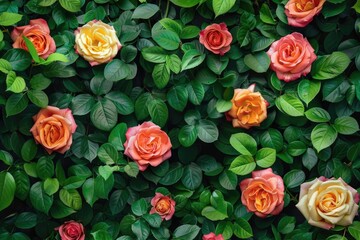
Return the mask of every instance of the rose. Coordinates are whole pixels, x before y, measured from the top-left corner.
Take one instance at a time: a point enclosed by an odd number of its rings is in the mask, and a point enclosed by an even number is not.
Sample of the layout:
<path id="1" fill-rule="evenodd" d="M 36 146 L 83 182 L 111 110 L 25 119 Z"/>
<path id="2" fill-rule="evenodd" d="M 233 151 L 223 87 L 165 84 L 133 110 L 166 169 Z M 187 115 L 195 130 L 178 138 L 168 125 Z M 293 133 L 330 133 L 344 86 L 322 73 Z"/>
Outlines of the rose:
<path id="1" fill-rule="evenodd" d="M 359 195 L 356 190 L 344 182 L 341 178 L 337 179 L 326 179 L 325 177 L 321 177 L 315 179 L 312 181 L 301 184 L 300 190 L 299 201 L 296 206 L 311 225 L 326 229 L 332 228 L 336 225 L 347 226 L 351 224 L 355 215 L 357 214 L 359 206 L 357 205 L 359 201 Z"/>
<path id="2" fill-rule="evenodd" d="M 91 66 L 93 66 L 108 62 L 112 60 L 115 57 L 122 46 L 116 34 L 114 27 L 102 22 L 103 21 L 93 20 L 83 26 L 74 31 L 75 37 L 75 46 L 76 52 L 89 62 Z"/>
<path id="3" fill-rule="evenodd" d="M 315 15 L 319 14 L 325 1 L 326 0 L 289 0 L 285 6 L 285 14 L 287 15 L 288 23 L 289 25 L 297 27 L 304 27 L 310 23 L 313 19 Z"/>
<path id="4" fill-rule="evenodd" d="M 170 220 L 175 212 L 175 206 L 176 204 L 174 200 L 167 196 L 164 196 L 164 195 L 160 193 L 156 193 L 154 197 L 152 198 L 151 203 L 152 207 L 150 211 L 150 214 L 156 213 L 160 215 L 163 221 L 164 220 Z"/>
<path id="5" fill-rule="evenodd" d="M 246 207 L 249 212 L 254 212 L 258 216 L 263 218 L 270 214 L 275 215 L 279 214 L 282 210 L 284 205 L 284 186 L 283 179 L 278 175 L 274 174 L 271 168 L 267 168 L 267 169 L 255 171 L 252 172 L 252 178 L 248 178 L 241 181 L 240 186 L 242 193 L 241 198 L 242 204 L 246 206 Z"/>
<path id="6" fill-rule="evenodd" d="M 253 126 L 259 126 L 261 122 L 267 118 L 267 107 L 268 103 L 262 96 L 259 92 L 254 92 L 255 84 L 253 84 L 247 89 L 234 89 L 234 95 L 231 101 L 232 105 L 231 109 L 225 114 L 227 118 L 232 121 L 233 127 L 239 127 L 243 128 L 248 129 Z"/>
<path id="7" fill-rule="evenodd" d="M 202 240 L 224 240 L 223 236 L 222 235 L 222 234 L 215 235 L 212 231 L 211 233 L 204 235 L 203 234 Z"/>
<path id="8" fill-rule="evenodd" d="M 66 222 L 54 230 L 60 231 L 59 232 L 61 239 L 62 240 L 84 240 L 85 238 L 84 228 L 82 224 L 77 222 L 73 220 Z"/>
<path id="9" fill-rule="evenodd" d="M 225 23 L 222 23 L 218 24 L 212 24 L 208 26 L 203 30 L 200 33 L 199 41 L 202 44 L 209 50 L 214 53 L 217 54 L 223 55 L 230 50 L 230 45 L 232 41 L 232 36 L 230 32 L 229 32 Z"/>
<path id="10" fill-rule="evenodd" d="M 128 156 L 135 161 L 138 165 L 140 171 L 145 171 L 148 165 L 157 166 L 167 159 L 171 157 L 171 149 L 172 145 L 168 136 L 165 132 L 160 129 L 160 127 L 151 122 L 145 122 L 138 126 L 129 128 L 126 133 L 126 140 L 124 144 L 125 149 L 124 154 Z"/>
<path id="11" fill-rule="evenodd" d="M 275 71 L 278 78 L 287 82 L 295 80 L 301 77 L 301 75 L 306 76 L 310 71 L 312 62 L 317 58 L 312 47 L 305 37 L 300 33 L 294 32 L 294 33 L 287 35 L 279 40 L 272 43 L 270 48 L 267 53 L 271 60 L 270 68 Z"/>
<path id="12" fill-rule="evenodd" d="M 30 24 L 25 26 L 15 27 L 11 34 L 11 37 L 14 42 L 13 45 L 14 48 L 20 48 L 28 51 L 28 49 L 23 38 L 23 36 L 28 38 L 33 44 L 39 56 L 43 58 L 47 58 L 50 54 L 55 52 L 56 48 L 55 42 L 53 38 L 52 38 L 50 34 L 50 30 L 47 23 L 43 18 L 36 19 L 30 20 Z"/>
<path id="13" fill-rule="evenodd" d="M 51 106 L 45 108 L 40 110 L 33 118 L 35 122 L 30 131 L 33 135 L 36 142 L 41 144 L 50 155 L 54 151 L 64 154 L 63 153 L 69 149 L 72 143 L 72 135 L 75 131 L 77 127 L 71 111 L 70 109 L 61 109 Z"/>

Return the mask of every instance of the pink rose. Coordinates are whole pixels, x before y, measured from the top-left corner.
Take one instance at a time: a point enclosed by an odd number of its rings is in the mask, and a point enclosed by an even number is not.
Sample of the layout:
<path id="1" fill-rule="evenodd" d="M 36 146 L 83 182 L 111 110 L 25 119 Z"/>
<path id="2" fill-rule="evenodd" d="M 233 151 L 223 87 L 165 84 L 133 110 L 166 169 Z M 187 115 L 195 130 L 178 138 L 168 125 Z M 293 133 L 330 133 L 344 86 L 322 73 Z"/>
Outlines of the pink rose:
<path id="1" fill-rule="evenodd" d="M 294 32 L 293 33 L 281 38 L 280 40 L 273 42 L 270 48 L 267 53 L 271 60 L 270 67 L 276 74 L 279 79 L 288 82 L 298 79 L 302 76 L 306 76 L 311 70 L 311 65 L 317 57 L 314 52 L 314 50 L 310 44 L 307 40 L 301 33 Z"/>
<path id="2" fill-rule="evenodd" d="M 174 200 L 167 196 L 164 196 L 164 195 L 160 193 L 156 193 L 155 197 L 152 198 L 151 203 L 152 207 L 150 211 L 150 214 L 152 214 L 156 213 L 160 215 L 163 220 L 170 220 L 175 212 L 175 206 L 176 204 Z"/>
<path id="3" fill-rule="evenodd" d="M 160 127 L 151 122 L 145 122 L 138 126 L 129 128 L 126 134 L 126 140 L 124 144 L 125 149 L 124 154 L 128 156 L 135 161 L 138 165 L 140 171 L 145 171 L 148 165 L 157 166 L 167 159 L 171 157 L 171 149 L 172 145 L 168 136 L 165 132 L 160 129 Z"/>
<path id="4" fill-rule="evenodd" d="M 285 14 L 287 15 L 288 19 L 288 24 L 292 26 L 299 27 L 304 27 L 310 23 L 313 19 L 315 15 L 319 14 L 325 1 L 326 0 L 289 0 L 285 6 Z"/>
<path id="5" fill-rule="evenodd" d="M 28 51 L 28 49 L 23 38 L 23 36 L 27 37 L 33 44 L 39 56 L 46 59 L 50 54 L 56 52 L 56 47 L 54 39 L 50 36 L 50 30 L 47 23 L 44 19 L 40 18 L 38 19 L 30 20 L 30 24 L 25 26 L 15 27 L 11 34 L 11 37 L 14 42 L 13 45 L 14 48 L 20 48 Z"/>
<path id="6" fill-rule="evenodd" d="M 336 225 L 347 226 L 352 224 L 354 217 L 358 214 L 359 204 L 359 193 L 340 178 L 338 179 L 328 179 L 324 177 L 313 179 L 315 180 L 301 184 L 300 190 L 299 201 L 296 206 L 307 220 L 310 225 L 326 229 L 331 229 Z"/>
<path id="7" fill-rule="evenodd" d="M 71 111 L 70 109 L 61 109 L 51 106 L 41 109 L 33 118 L 35 122 L 30 131 L 33 135 L 36 142 L 42 145 L 49 154 L 55 151 L 63 154 L 69 149 L 72 143 L 72 135 L 75 131 L 77 127 Z"/>
<path id="8" fill-rule="evenodd" d="M 246 206 L 249 212 L 254 212 L 258 216 L 264 218 L 269 215 L 275 215 L 279 214 L 282 210 L 284 205 L 284 186 L 283 179 L 278 175 L 274 174 L 271 168 L 267 168 L 267 169 L 255 171 L 252 172 L 252 178 L 248 178 L 241 181 L 240 188 L 242 192 L 241 198 L 242 204 Z"/>
<path id="9" fill-rule="evenodd" d="M 200 37 L 199 39 L 200 43 L 204 45 L 207 49 L 216 54 L 224 55 L 224 54 L 230 50 L 230 45 L 232 41 L 232 36 L 230 32 L 229 32 L 225 23 L 222 23 L 218 24 L 212 24 L 208 26 L 203 30 L 200 33 Z"/>
<path id="10" fill-rule="evenodd" d="M 84 240 L 85 238 L 84 228 L 82 224 L 77 222 L 73 220 L 66 222 L 54 230 L 60 231 L 59 232 L 61 239 L 62 240 Z"/>
<path id="11" fill-rule="evenodd" d="M 222 234 L 215 235 L 215 233 L 211 232 L 211 233 L 204 235 L 203 234 L 202 240 L 224 240 L 223 236 L 222 235 Z"/>

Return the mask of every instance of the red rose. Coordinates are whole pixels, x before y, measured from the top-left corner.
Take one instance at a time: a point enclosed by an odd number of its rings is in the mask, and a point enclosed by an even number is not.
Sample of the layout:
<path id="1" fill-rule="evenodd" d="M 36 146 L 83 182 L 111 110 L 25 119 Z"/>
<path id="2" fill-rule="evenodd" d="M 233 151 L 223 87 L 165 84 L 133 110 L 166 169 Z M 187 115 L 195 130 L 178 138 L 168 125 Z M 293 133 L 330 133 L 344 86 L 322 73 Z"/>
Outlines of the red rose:
<path id="1" fill-rule="evenodd" d="M 222 234 L 215 235 L 215 233 L 211 232 L 211 233 L 204 235 L 203 234 L 202 240 L 224 240 L 223 236 L 222 235 Z"/>
<path id="2" fill-rule="evenodd" d="M 218 24 L 212 24 L 208 26 L 203 30 L 200 33 L 200 37 L 199 39 L 200 43 L 204 45 L 207 49 L 216 54 L 224 55 L 224 54 L 230 50 L 230 45 L 232 41 L 232 36 L 230 32 L 229 32 L 225 23 L 222 23 Z"/>
<path id="3" fill-rule="evenodd" d="M 73 220 L 66 222 L 54 230 L 60 231 L 59 232 L 61 239 L 62 240 L 84 240 L 85 238 L 84 228 L 82 224 L 77 222 Z"/>

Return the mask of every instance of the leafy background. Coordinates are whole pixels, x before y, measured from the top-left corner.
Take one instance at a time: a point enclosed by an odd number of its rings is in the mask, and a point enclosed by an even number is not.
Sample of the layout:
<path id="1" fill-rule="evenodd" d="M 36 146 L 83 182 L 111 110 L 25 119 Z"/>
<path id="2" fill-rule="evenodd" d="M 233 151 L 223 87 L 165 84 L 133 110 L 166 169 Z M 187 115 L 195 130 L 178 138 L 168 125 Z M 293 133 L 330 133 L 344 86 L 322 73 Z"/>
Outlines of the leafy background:
<path id="1" fill-rule="evenodd" d="M 284 11 L 286 1 L 236 0 L 52 0 L 8 1 L 0 1 L 0 94 L 1 121 L 0 125 L 0 239 L 58 239 L 55 228 L 71 218 L 85 225 L 87 239 L 200 239 L 202 235 L 211 232 L 222 233 L 225 239 L 360 239 L 359 215 L 350 227 L 337 227 L 329 231 L 309 226 L 295 206 L 301 183 L 319 176 L 342 178 L 359 191 L 360 175 L 360 140 L 358 123 L 360 108 L 360 62 L 359 21 L 360 1 L 328 0 L 319 15 L 305 28 L 289 27 Z M 286 188 L 285 207 L 280 215 L 261 219 L 246 211 L 240 200 L 239 183 L 254 170 L 270 167 L 283 177 Z M 270 61 L 266 53 L 271 43 L 292 32 L 300 32 L 309 40 L 319 58 L 312 64 L 312 73 L 288 84 L 279 80 L 269 68 Z M 158 166 L 139 173 L 136 163 L 123 155 L 126 129 L 150 120 L 161 126 L 169 135 L 173 145 L 172 158 Z M 48 155 L 34 140 L 29 130 L 33 124 L 32 116 L 47 105 L 71 109 L 78 125 L 71 148 L 65 155 L 57 154 Z M 123 47 L 114 60 L 93 68 L 74 52 L 74 30 L 94 19 L 99 19 L 114 26 Z M 233 128 L 223 114 L 230 109 L 234 88 L 245 88 L 256 82 L 256 90 L 261 92 L 269 103 L 267 120 L 258 127 L 245 130 Z M 26 51 L 12 48 L 10 33 L 14 26 L 22 26 L 36 18 L 45 18 L 57 45 L 56 55 L 46 61 L 41 61 Z M 225 22 L 233 37 L 230 51 L 223 56 L 214 55 L 199 44 L 199 32 L 209 24 Z M 176 202 L 176 213 L 170 221 L 163 221 L 156 215 L 149 215 L 150 201 L 156 192 L 169 193 Z"/>

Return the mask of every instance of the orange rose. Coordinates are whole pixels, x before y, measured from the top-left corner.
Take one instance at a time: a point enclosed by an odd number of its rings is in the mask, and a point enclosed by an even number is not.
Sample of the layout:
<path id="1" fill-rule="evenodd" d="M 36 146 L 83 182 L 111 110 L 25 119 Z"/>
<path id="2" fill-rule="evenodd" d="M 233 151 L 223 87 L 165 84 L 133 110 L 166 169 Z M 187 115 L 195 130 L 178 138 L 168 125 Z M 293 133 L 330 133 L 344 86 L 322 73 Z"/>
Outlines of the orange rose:
<path id="1" fill-rule="evenodd" d="M 203 30 L 200 33 L 200 37 L 199 39 L 200 43 L 204 45 L 207 49 L 216 54 L 224 55 L 224 54 L 230 50 L 230 45 L 232 41 L 232 36 L 230 32 L 229 32 L 225 23 L 222 23 L 218 24 L 212 24 L 208 26 Z"/>
<path id="2" fill-rule="evenodd" d="M 135 161 L 138 165 L 140 171 L 145 171 L 148 165 L 157 166 L 167 159 L 171 157 L 171 149 L 172 145 L 168 136 L 165 132 L 160 129 L 160 127 L 151 122 L 145 122 L 139 126 L 128 128 L 126 135 L 126 140 L 124 144 L 125 149 L 124 154 L 128 156 Z"/>
<path id="3" fill-rule="evenodd" d="M 240 184 L 240 188 L 242 192 L 241 198 L 242 204 L 246 206 L 248 211 L 253 212 L 258 216 L 264 218 L 270 214 L 275 215 L 279 214 L 282 210 L 284 205 L 284 186 L 283 179 L 278 175 L 274 174 L 271 168 L 252 172 L 252 178 L 244 179 Z"/>
<path id="4" fill-rule="evenodd" d="M 35 123 L 30 130 L 34 137 L 36 142 L 41 144 L 50 155 L 54 151 L 55 151 L 63 154 L 69 149 L 72 143 L 72 135 L 75 131 L 77 127 L 71 111 L 70 109 L 61 109 L 52 106 L 48 106 L 48 107 L 40 110 L 38 114 L 33 117 Z"/>
<path id="5" fill-rule="evenodd" d="M 289 0 L 285 6 L 285 13 L 287 16 L 289 25 L 297 27 L 304 27 L 310 23 L 313 19 L 315 15 L 319 14 L 325 1 L 326 0 Z"/>
<path id="6" fill-rule="evenodd" d="M 53 38 L 52 38 L 50 34 L 50 30 L 46 21 L 42 18 L 38 19 L 31 20 L 29 25 L 19 27 L 15 27 L 11 34 L 11 37 L 14 42 L 13 45 L 14 48 L 20 48 L 28 51 L 28 49 L 23 38 L 23 36 L 27 37 L 33 44 L 39 56 L 43 58 L 47 58 L 50 54 L 55 52 L 56 48 L 55 42 Z"/>
<path id="7" fill-rule="evenodd" d="M 317 57 L 314 52 L 314 50 L 305 37 L 300 33 L 295 32 L 284 37 L 277 41 L 273 42 L 270 48 L 267 53 L 271 60 L 270 68 L 275 71 L 278 78 L 287 82 L 295 80 L 302 76 L 306 76 L 311 70 L 311 65 Z"/>
<path id="8" fill-rule="evenodd" d="M 160 193 L 156 193 L 155 197 L 152 198 L 151 203 L 152 207 L 150 211 L 150 214 L 156 213 L 160 215 L 163 220 L 170 220 L 175 212 L 175 206 L 176 204 L 174 200 L 167 196 L 164 196 L 164 195 Z"/>
<path id="9" fill-rule="evenodd" d="M 209 234 L 203 235 L 202 240 L 224 240 L 223 236 L 222 235 L 222 234 L 215 235 L 215 233 L 211 232 Z"/>
<path id="10" fill-rule="evenodd" d="M 261 122 L 267 118 L 267 107 L 268 103 L 262 96 L 259 92 L 254 92 L 255 84 L 253 84 L 247 89 L 235 89 L 233 99 L 231 100 L 233 104 L 231 109 L 226 114 L 227 118 L 231 120 L 233 127 L 239 127 L 243 128 L 248 129 L 253 126 L 259 126 Z"/>

